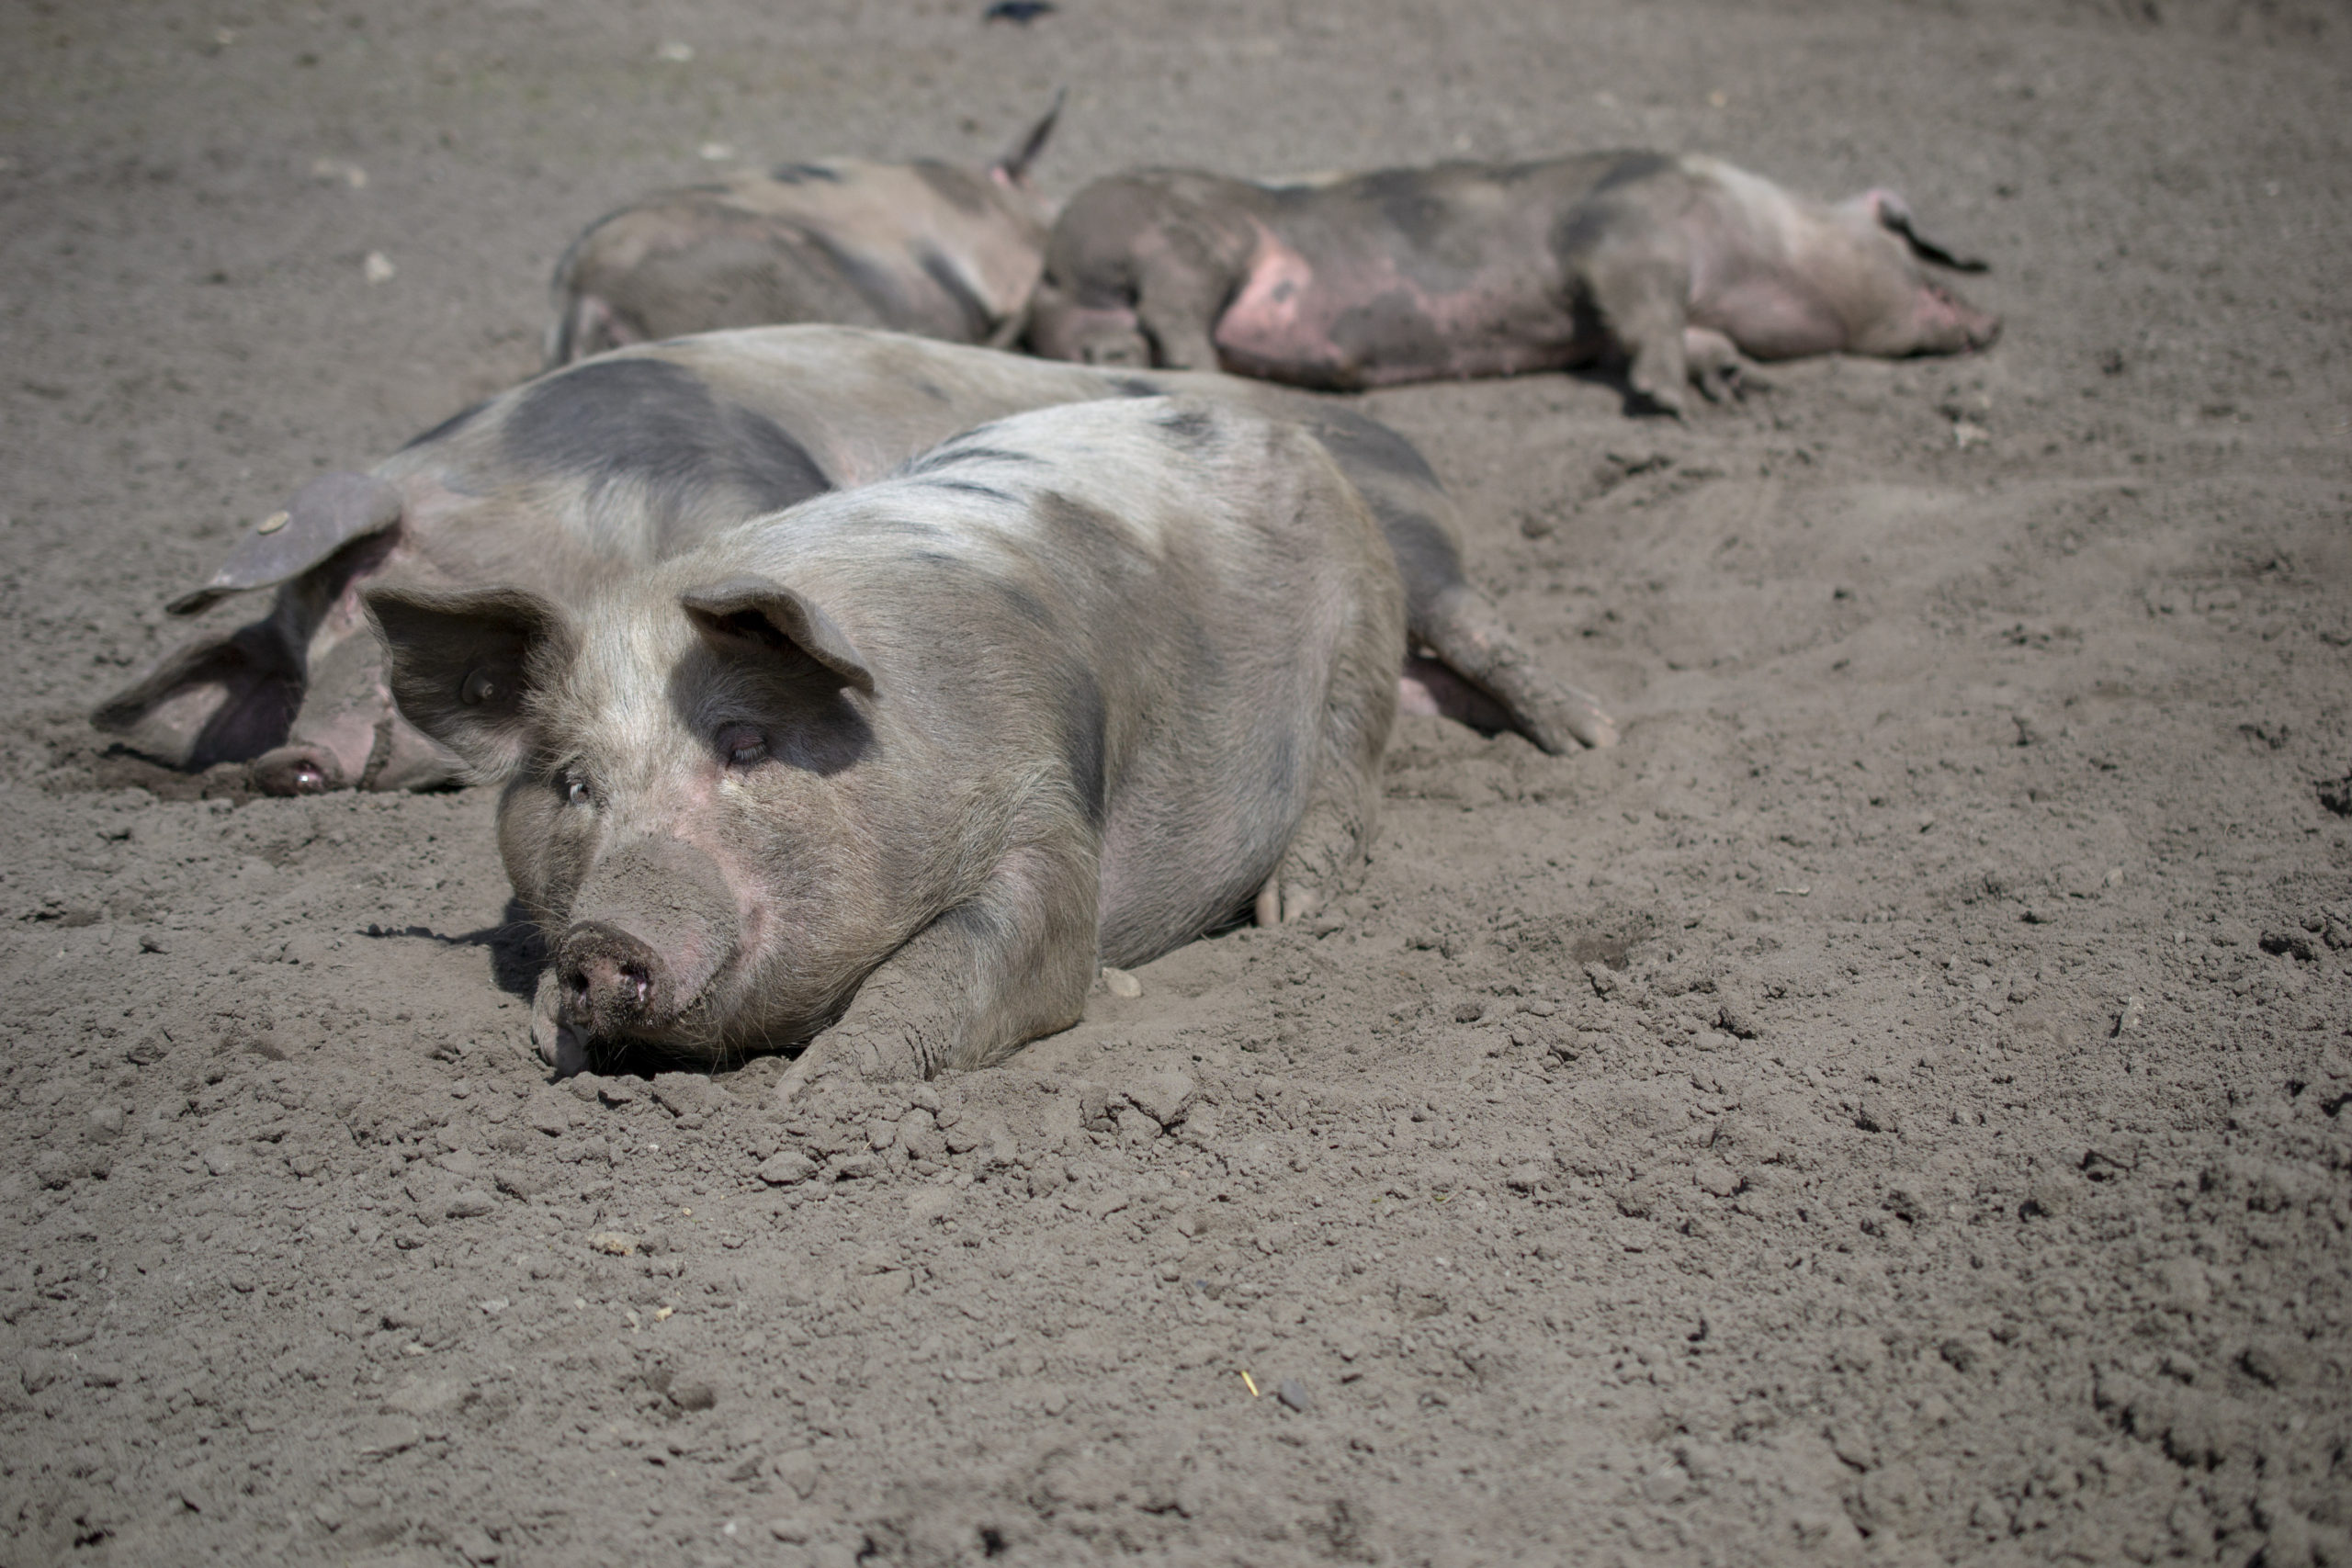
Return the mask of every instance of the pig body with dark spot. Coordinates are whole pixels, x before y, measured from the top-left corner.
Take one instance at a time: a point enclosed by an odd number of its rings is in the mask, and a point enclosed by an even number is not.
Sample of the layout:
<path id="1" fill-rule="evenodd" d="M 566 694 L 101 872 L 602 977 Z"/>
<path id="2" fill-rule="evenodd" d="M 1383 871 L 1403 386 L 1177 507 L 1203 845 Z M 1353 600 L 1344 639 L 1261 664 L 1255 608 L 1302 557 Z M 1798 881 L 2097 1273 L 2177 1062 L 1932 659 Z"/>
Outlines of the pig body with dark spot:
<path id="1" fill-rule="evenodd" d="M 367 594 L 390 647 L 401 712 L 503 786 L 499 840 L 517 894 L 545 927 L 553 961 L 538 1012 L 560 1066 L 633 1044 L 699 1060 L 824 1037 L 795 1071 L 840 1061 L 877 1077 L 980 1066 L 1076 1021 L 1097 967 L 1144 963 L 1254 904 L 1264 919 L 1295 918 L 1358 874 L 1373 830 L 1405 636 L 1402 583 L 1377 522 L 1321 444 L 1300 427 L 1201 400 L 1157 398 L 1069 405 L 1017 415 L 957 436 L 882 480 L 750 522 L 598 592 L 575 612 L 521 590 Z"/>
<path id="2" fill-rule="evenodd" d="M 1970 306 L 1921 264 L 1979 269 L 1919 236 L 1900 197 L 1876 189 L 1838 205 L 1812 201 L 1713 158 L 1622 151 L 1511 164 L 1453 164 L 1275 186 L 1171 169 L 1113 176 L 1080 190 L 1057 220 L 1031 318 L 1030 344 L 1045 356 L 1093 363 L 1227 370 L 1328 390 L 1562 368 L 1622 357 L 1633 390 L 1655 408 L 1681 412 L 1686 378 L 1714 398 L 1735 391 L 1740 354 L 1769 360 L 1838 351 L 1887 356 L 1964 351 L 1992 343 L 1999 322 Z"/>
<path id="3" fill-rule="evenodd" d="M 1609 741 L 1614 730 L 1592 699 L 1553 680 L 1526 656 L 1491 603 L 1465 580 L 1453 502 L 1408 441 L 1352 410 L 1261 383 L 1214 375 L 1117 373 L 854 329 L 800 326 L 716 333 L 618 352 L 545 376 L 445 422 L 367 474 L 328 474 L 240 542 L 211 581 L 173 602 L 175 613 L 195 614 L 231 595 L 274 588 L 275 603 L 262 620 L 192 641 L 99 708 L 93 720 L 135 750 L 177 767 L 252 761 L 257 784 L 269 792 L 435 787 L 462 777 L 460 760 L 399 718 L 358 596 L 371 583 L 434 588 L 518 586 L 565 607 L 741 523 L 835 488 L 868 482 L 961 429 L 1019 411 L 1065 403 L 1176 392 L 1296 420 L 1317 437 L 1381 522 L 1407 585 L 1410 635 L 1434 657 L 1418 664 L 1417 693 L 1454 685 L 1453 711 L 1515 726 L 1548 750 Z"/>
<path id="4" fill-rule="evenodd" d="M 1059 102 L 1001 159 L 979 170 L 932 160 L 899 164 L 847 160 L 797 164 L 647 197 L 596 221 L 569 247 L 554 273 L 547 363 L 551 368 L 619 346 L 723 329 L 799 321 L 840 323 L 908 332 L 954 342 L 1005 346 L 1020 335 L 1053 213 L 1027 175 L 1058 114 Z"/>

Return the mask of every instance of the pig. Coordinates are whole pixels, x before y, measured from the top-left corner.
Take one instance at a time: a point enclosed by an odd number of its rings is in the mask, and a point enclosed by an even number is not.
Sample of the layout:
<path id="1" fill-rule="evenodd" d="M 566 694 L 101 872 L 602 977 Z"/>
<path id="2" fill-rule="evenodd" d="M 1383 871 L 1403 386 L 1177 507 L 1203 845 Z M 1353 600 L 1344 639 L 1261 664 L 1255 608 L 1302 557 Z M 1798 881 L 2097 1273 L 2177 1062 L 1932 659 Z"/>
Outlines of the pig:
<path id="1" fill-rule="evenodd" d="M 234 594 L 275 588 L 275 604 L 261 620 L 190 642 L 99 706 L 92 720 L 130 750 L 178 768 L 247 761 L 256 787 L 272 794 L 434 788 L 461 782 L 461 761 L 401 720 L 390 699 L 381 646 L 368 627 L 359 595 L 373 583 L 448 588 L 509 583 L 565 605 L 741 523 L 836 488 L 867 482 L 957 431 L 1004 414 L 1060 403 L 1182 392 L 1295 419 L 1321 441 L 1380 519 L 1408 588 L 1409 629 L 1419 649 L 1403 692 L 1414 706 L 1521 731 L 1549 752 L 1611 742 L 1615 728 L 1596 701 L 1542 670 L 1462 570 L 1459 519 L 1438 479 L 1402 435 L 1349 409 L 1276 387 L 1213 374 L 1117 373 L 852 328 L 793 326 L 715 333 L 619 351 L 548 374 L 469 409 L 414 439 L 370 472 L 321 475 L 242 539 L 212 580 L 168 604 L 175 615 L 195 615 Z"/>
<path id="2" fill-rule="evenodd" d="M 594 593 L 576 609 L 523 588 L 369 588 L 364 604 L 390 650 L 392 691 L 406 719 L 502 786 L 497 837 L 516 896 L 546 934 L 552 961 L 536 1013 L 560 1070 L 636 1048 L 702 1064 L 817 1039 L 795 1073 L 838 1066 L 888 1079 L 985 1066 L 1077 1020 L 1099 965 L 1146 963 L 1245 908 L 1269 922 L 1297 918 L 1359 876 L 1374 830 L 1405 637 L 1403 585 L 1381 527 L 1320 440 L 1223 399 L 1151 397 L 1058 406 L 1013 415 L 951 438 L 882 479 L 750 521 Z"/>
<path id="3" fill-rule="evenodd" d="M 1633 394 L 1650 409 L 1682 415 L 1686 378 L 1716 401 L 1739 390 L 1740 355 L 1769 360 L 1839 351 L 1884 356 L 1961 352 L 1990 345 L 2000 328 L 1920 265 L 1984 270 L 1923 237 L 1901 197 L 1879 188 L 1836 205 L 1809 200 L 1712 157 L 1608 152 L 1511 164 L 1457 163 L 1271 186 L 1177 169 L 1120 175 L 1083 187 L 1056 220 L 1031 317 L 1030 346 L 1046 357 L 1116 366 L 1218 368 L 1320 389 L 1347 390 L 1419 380 L 1505 375 L 1623 359 Z"/>
<path id="4" fill-rule="evenodd" d="M 1062 104 L 1059 96 L 1043 118 L 984 171 L 929 159 L 903 164 L 847 160 L 781 164 L 769 171 L 650 196 L 597 220 L 567 249 L 554 273 L 546 361 L 550 369 L 614 347 L 719 329 L 800 321 L 865 325 L 1001 348 L 1018 338 L 1039 272 L 1053 210 L 1030 182 L 1029 170 L 1051 133 Z"/>

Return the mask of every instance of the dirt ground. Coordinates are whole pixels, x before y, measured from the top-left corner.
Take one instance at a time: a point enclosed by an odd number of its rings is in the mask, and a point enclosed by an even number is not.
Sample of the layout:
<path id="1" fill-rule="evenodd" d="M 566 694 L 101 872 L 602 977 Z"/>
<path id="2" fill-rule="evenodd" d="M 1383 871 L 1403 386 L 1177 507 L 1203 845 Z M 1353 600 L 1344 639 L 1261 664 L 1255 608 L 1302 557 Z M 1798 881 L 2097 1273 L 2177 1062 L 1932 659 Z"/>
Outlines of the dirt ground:
<path id="1" fill-rule="evenodd" d="M 1262 4 L 1073 0 L 1027 28 L 979 22 L 978 1 L 13 4 L 0 9 L 0 1562 L 46 1562 L 1504 1563 L 2352 1562 L 2352 424 L 2343 258 L 2352 242 L 2352 18 L 2324 0 Z M 1607 378 L 1552 377 L 1384 392 L 1364 404 L 1419 440 L 1473 518 L 1476 571 L 1552 662 L 1614 703 L 1624 744 L 1562 761 L 1419 718 L 1403 722 L 1376 865 L 1333 919 L 1197 942 L 1000 1071 L 775 1109 L 775 1071 L 549 1083 L 525 1042 L 528 982 L 481 794 L 278 800 L 104 756 L 81 716 L 183 634 L 159 610 L 315 469 L 355 467 L 537 366 L 548 270 L 571 234 L 623 197 L 742 158 L 990 153 L 1066 83 L 1073 91 L 1044 185 L 1169 160 L 1256 175 L 1625 144 L 1707 150 L 1824 195 L 1887 183 L 1995 271 L 1966 288 L 2008 331 L 1972 359 L 1775 367 L 1770 391 L 1680 424 L 1629 418 Z"/>

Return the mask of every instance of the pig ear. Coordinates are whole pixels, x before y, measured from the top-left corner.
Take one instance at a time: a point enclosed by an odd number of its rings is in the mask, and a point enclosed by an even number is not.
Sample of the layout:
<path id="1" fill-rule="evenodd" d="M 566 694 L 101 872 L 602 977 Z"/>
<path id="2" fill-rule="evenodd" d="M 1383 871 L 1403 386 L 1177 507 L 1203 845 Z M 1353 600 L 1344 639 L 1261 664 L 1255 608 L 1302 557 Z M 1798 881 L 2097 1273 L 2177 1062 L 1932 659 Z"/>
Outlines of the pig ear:
<path id="1" fill-rule="evenodd" d="M 1873 190 L 1868 195 L 1882 226 L 1903 238 L 1914 254 L 1924 260 L 1962 272 L 1979 273 L 1989 270 L 1988 264 L 1982 259 L 1962 257 L 1919 233 L 1908 205 L 1899 194 L 1884 190 Z"/>
<path id="2" fill-rule="evenodd" d="M 1042 151 L 1055 127 L 1067 97 L 1067 86 L 1057 89 L 1055 99 L 1043 118 L 990 166 L 989 173 L 1006 183 L 1017 185 L 1024 180 L 1029 167 Z"/>
<path id="3" fill-rule="evenodd" d="M 767 579 L 743 576 L 682 593 L 680 603 L 699 631 L 714 644 L 734 650 L 767 654 L 787 649 L 797 650 L 840 679 L 842 684 L 871 694 L 875 688 L 874 677 L 855 646 L 824 611 L 798 592 Z"/>
<path id="4" fill-rule="evenodd" d="M 363 594 L 368 614 L 391 654 L 390 693 L 402 715 L 423 733 L 454 750 L 480 772 L 493 776 L 510 773 L 522 762 L 529 743 L 528 694 L 570 663 L 578 637 L 564 612 L 548 601 L 518 588 L 458 592 L 379 587 Z"/>
<path id="5" fill-rule="evenodd" d="M 350 542 L 392 528 L 402 516 L 402 496 L 397 488 L 378 476 L 354 473 L 329 473 L 309 482 L 297 492 L 285 510 L 261 521 L 232 551 L 228 559 L 207 584 L 169 603 L 167 612 L 175 615 L 194 615 L 232 593 L 276 585 L 320 565 Z"/>

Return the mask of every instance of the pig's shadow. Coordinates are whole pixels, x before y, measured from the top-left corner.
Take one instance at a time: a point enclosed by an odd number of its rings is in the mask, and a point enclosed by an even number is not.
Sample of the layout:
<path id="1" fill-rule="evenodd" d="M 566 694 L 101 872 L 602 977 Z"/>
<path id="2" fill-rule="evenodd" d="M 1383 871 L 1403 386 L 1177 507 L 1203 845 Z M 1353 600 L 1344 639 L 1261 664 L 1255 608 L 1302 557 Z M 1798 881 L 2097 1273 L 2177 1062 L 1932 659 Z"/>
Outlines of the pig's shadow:
<path id="1" fill-rule="evenodd" d="M 450 947 L 480 947 L 488 949 L 493 982 L 503 992 L 526 998 L 534 997 L 538 977 L 548 960 L 545 941 L 537 925 L 529 919 L 519 899 L 510 898 L 504 911 L 505 923 L 464 933 L 446 934 L 421 924 L 399 928 L 368 927 L 364 934 L 373 939 L 422 939 Z"/>

